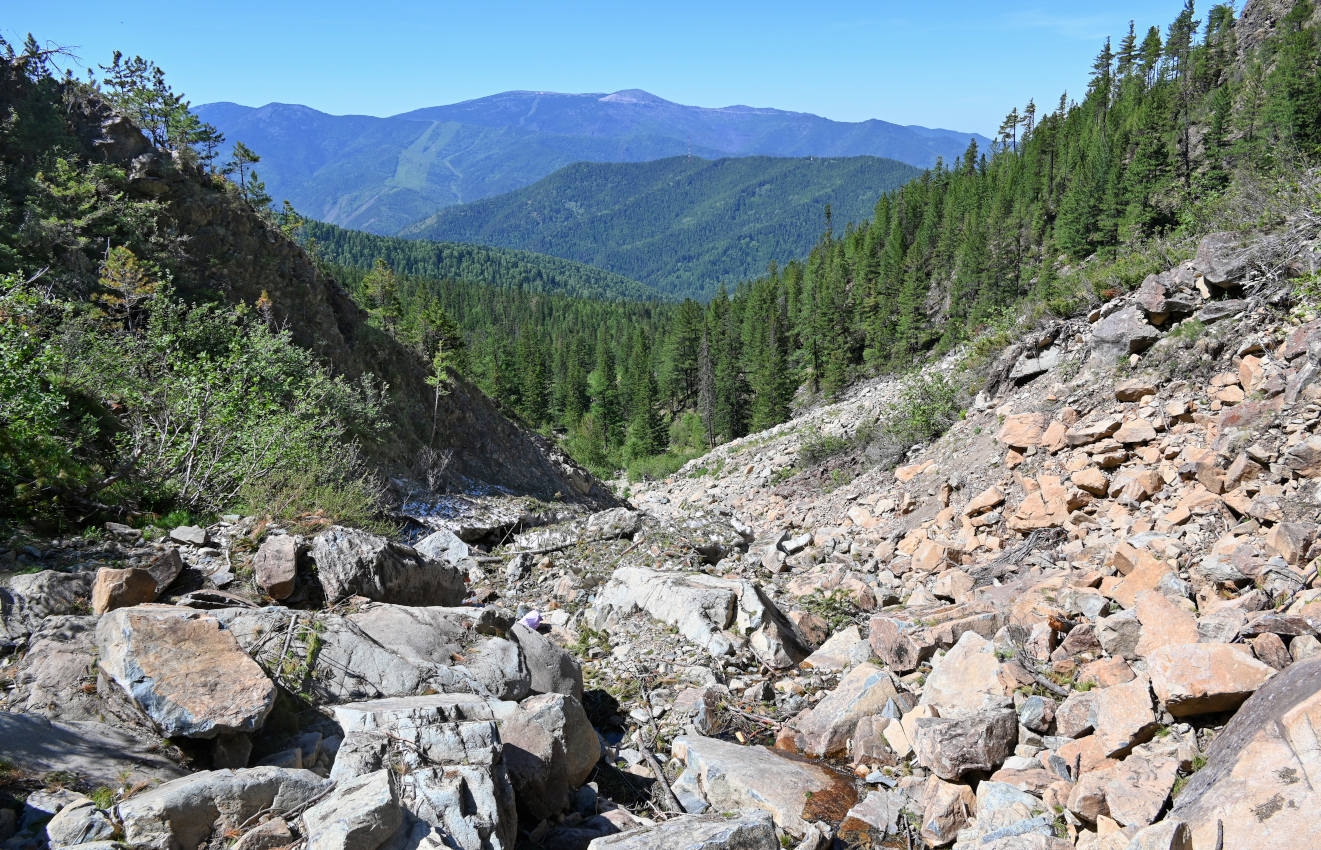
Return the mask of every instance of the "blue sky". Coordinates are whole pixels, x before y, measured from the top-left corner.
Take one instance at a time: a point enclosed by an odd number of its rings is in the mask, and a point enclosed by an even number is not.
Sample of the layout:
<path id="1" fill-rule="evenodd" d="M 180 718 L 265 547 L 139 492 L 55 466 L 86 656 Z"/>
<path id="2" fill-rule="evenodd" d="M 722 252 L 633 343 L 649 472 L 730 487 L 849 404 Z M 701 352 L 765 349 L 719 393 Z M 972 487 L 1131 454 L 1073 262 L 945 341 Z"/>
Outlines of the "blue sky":
<path id="1" fill-rule="evenodd" d="M 1133 17 L 1141 30 L 1154 23 L 1164 29 L 1182 7 L 1181 0 L 1042 2 L 802 2 L 544 2 L 537 3 L 328 0 L 320 3 L 266 2 L 87 2 L 83 0 L 13 1 L 0 20 L 0 34 L 17 43 L 31 30 L 40 40 L 76 47 L 75 70 L 107 61 L 114 48 L 149 58 L 164 68 L 172 85 L 196 103 L 227 100 L 255 106 L 274 101 L 305 104 L 327 112 L 384 115 L 516 89 L 582 92 L 642 88 L 673 101 L 704 106 L 741 104 L 799 110 L 849 122 L 871 118 L 991 134 L 1009 108 L 1033 99 L 1052 106 L 1064 90 L 1078 93 L 1106 34 L 1118 40 Z"/>

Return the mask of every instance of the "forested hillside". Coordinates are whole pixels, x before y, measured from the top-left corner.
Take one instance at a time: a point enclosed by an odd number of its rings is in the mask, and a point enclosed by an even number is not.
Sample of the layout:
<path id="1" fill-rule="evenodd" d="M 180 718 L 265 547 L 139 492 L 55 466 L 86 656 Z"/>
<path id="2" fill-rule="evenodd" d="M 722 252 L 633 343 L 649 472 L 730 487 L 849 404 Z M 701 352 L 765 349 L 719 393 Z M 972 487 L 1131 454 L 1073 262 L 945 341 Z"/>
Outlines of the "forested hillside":
<path id="1" fill-rule="evenodd" d="M 301 224 L 301 237 L 326 260 L 339 265 L 370 268 L 379 258 L 400 274 L 441 279 L 456 279 L 506 290 L 576 296 L 610 301 L 625 299 L 644 301 L 662 299 L 661 293 L 645 284 L 591 265 L 537 253 L 481 245 L 394 238 L 345 229 L 318 221 L 306 221 Z"/>
<path id="2" fill-rule="evenodd" d="M 676 104 L 642 91 L 576 94 L 518 91 L 386 117 L 329 115 L 302 105 L 273 103 L 258 108 L 220 102 L 196 107 L 196 116 L 216 126 L 231 140 L 242 140 L 261 156 L 260 170 L 274 198 L 290 200 L 297 209 L 317 220 L 390 235 L 446 206 L 470 202 L 519 189 L 575 162 L 639 162 L 687 154 L 708 158 L 752 156 L 890 157 L 922 168 L 953 156 L 965 146 L 971 133 L 894 124 L 883 121 L 837 122 L 809 114 L 743 106 L 705 108 Z"/>
<path id="3" fill-rule="evenodd" d="M 447 208 L 399 232 L 404 237 L 478 243 L 523 249 L 588 263 L 644 282 L 669 295 L 710 299 L 720 282 L 739 281 L 764 273 L 769 263 L 802 256 L 810 250 L 821 229 L 826 207 L 840 225 L 870 218 L 878 192 L 892 190 L 921 172 L 899 161 L 871 157 L 821 158 L 744 157 L 709 160 L 692 157 L 678 157 L 642 163 L 575 163 L 524 189 L 478 202 Z"/>
<path id="4" fill-rule="evenodd" d="M 1220 4 L 1199 17 L 1190 3 L 1167 28 L 1133 28 L 1098 53 L 1087 92 L 1047 108 L 1030 103 L 1010 111 L 991 150 L 971 144 L 964 155 L 879 198 L 873 219 L 859 226 L 825 232 L 807 257 L 718 295 L 704 306 L 691 302 L 665 309 L 563 303 L 588 320 L 544 323 L 536 311 L 513 317 L 488 304 L 446 303 L 485 349 L 472 367 L 481 383 L 514 406 L 533 424 L 565 428 L 574 455 L 599 469 L 635 465 L 668 446 L 678 453 L 785 421 L 796 392 L 833 394 L 861 375 L 908 366 L 927 351 L 945 349 L 985 329 L 1003 328 L 1002 344 L 1021 304 L 1064 315 L 1129 287 L 1191 253 L 1191 238 L 1209 230 L 1260 225 L 1320 202 L 1306 177 L 1321 155 L 1321 31 L 1311 2 L 1284 6 L 1253 5 L 1254 18 L 1236 23 L 1232 6 Z M 521 362 L 553 364 L 544 372 L 519 367 L 513 353 L 525 349 Z"/>

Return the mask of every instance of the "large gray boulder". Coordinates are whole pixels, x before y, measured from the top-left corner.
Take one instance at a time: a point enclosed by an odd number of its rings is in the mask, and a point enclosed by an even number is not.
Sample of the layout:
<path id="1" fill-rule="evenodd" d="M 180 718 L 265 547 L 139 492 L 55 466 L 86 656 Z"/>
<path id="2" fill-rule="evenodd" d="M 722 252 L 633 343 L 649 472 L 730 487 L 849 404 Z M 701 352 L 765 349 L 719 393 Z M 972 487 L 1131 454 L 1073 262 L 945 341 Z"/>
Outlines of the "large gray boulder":
<path id="1" fill-rule="evenodd" d="M 403 825 L 386 847 L 440 846 L 462 850 L 506 850 L 512 847 L 518 830 L 514 793 L 505 768 L 503 749 L 495 720 L 512 712 L 517 706 L 470 695 L 454 694 L 380 700 L 336 706 L 335 717 L 345 733 L 330 776 L 340 784 L 387 768 L 399 776 L 398 799 L 403 812 Z"/>
<path id="2" fill-rule="evenodd" d="M 516 642 L 487 635 L 486 612 L 471 608 L 421 607 L 369 604 L 346 616 L 329 612 L 304 612 L 275 607 L 259 609 L 223 609 L 211 612 L 266 670 L 281 671 L 291 657 L 300 665 L 287 685 L 328 704 L 428 693 L 467 693 L 520 700 L 530 692 L 531 679 Z M 283 657 L 284 639 L 291 635 L 289 651 Z M 308 652 L 308 641 L 315 642 L 316 653 Z"/>
<path id="3" fill-rule="evenodd" d="M 432 605 L 451 606 L 461 604 L 466 592 L 463 576 L 453 565 L 424 558 L 412 548 L 360 530 L 334 526 L 313 539 L 310 550 L 327 602 L 334 603 L 355 595 L 382 602 L 424 606 Z"/>
<path id="4" fill-rule="evenodd" d="M 34 775 L 57 773 L 77 776 L 89 786 L 115 787 L 121 783 L 132 785 L 165 781 L 183 776 L 183 769 L 161 753 L 159 741 L 149 740 L 119 728 L 92 721 L 61 722 L 29 715 L 0 712 L 0 737 L 4 758 Z"/>
<path id="5" fill-rule="evenodd" d="M 702 815 L 685 815 L 653 825 L 595 839 L 588 846 L 588 850 L 654 850 L 659 847 L 668 850 L 777 850 L 781 847 L 769 813 L 758 811 L 745 811 Z"/>
<path id="6" fill-rule="evenodd" d="M 929 717 L 917 718 L 914 748 L 917 762 L 943 779 L 954 783 L 968 773 L 993 771 L 1012 753 L 1017 742 L 1017 715 L 1011 708 L 989 710 L 951 718 Z"/>
<path id="7" fill-rule="evenodd" d="M 46 617 L 89 613 L 91 590 L 94 574 L 90 572 L 68 573 L 45 570 L 36 573 L 12 575 L 0 589 L 0 644 L 10 644 L 25 637 L 38 628 Z"/>
<path id="8" fill-rule="evenodd" d="M 398 830 L 404 819 L 399 804 L 396 783 L 390 770 L 383 769 L 338 784 L 330 796 L 308 809 L 303 816 L 308 850 L 376 850 Z"/>
<path id="9" fill-rule="evenodd" d="M 275 702 L 276 687 L 218 619 L 196 611 L 165 606 L 140 606 L 115 610 L 101 617 L 96 631 L 100 670 L 126 693 L 163 735 L 208 739 L 223 735 L 245 734 L 259 730 Z"/>
<path id="10" fill-rule="evenodd" d="M 521 647 L 530 676 L 531 690 L 535 693 L 561 693 L 573 697 L 581 703 L 585 692 L 581 667 L 572 654 L 556 644 L 545 636 L 521 623 L 517 623 L 510 629 L 510 635 Z"/>
<path id="11" fill-rule="evenodd" d="M 589 627 L 606 630 L 641 612 L 677 628 L 679 633 L 714 657 L 727 655 L 745 646 L 767 665 L 780 670 L 793 666 L 809 654 L 810 650 L 795 629 L 764 593 L 750 582 L 719 578 L 701 573 L 663 572 L 641 567 L 623 567 L 617 569 L 598 595 L 586 617 Z"/>
<path id="12" fill-rule="evenodd" d="M 1095 353 L 1099 356 L 1112 359 L 1122 356 L 1143 352 L 1160 338 L 1161 332 L 1149 323 L 1141 309 L 1135 305 L 1129 305 L 1101 319 L 1093 328 L 1092 334 Z"/>
<path id="13" fill-rule="evenodd" d="M 673 755 L 688 766 L 675 787 L 694 792 L 716 812 L 758 809 L 770 812 L 778 828 L 800 837 L 812 830 L 811 821 L 840 821 L 857 801 L 857 793 L 851 778 L 844 777 L 821 764 L 789 758 L 765 747 L 743 745 L 695 735 L 677 737 L 673 744 Z"/>
<path id="14" fill-rule="evenodd" d="M 331 781 L 305 770 L 270 767 L 256 767 L 251 769 L 204 771 L 189 775 L 137 794 L 118 804 L 116 813 L 123 825 L 125 842 L 138 850 L 193 850 L 238 827 L 259 813 L 268 812 L 276 815 L 297 810 L 319 797 L 332 786 Z"/>
<path id="15" fill-rule="evenodd" d="M 1243 234 L 1231 232 L 1219 232 L 1206 235 L 1199 243 L 1194 263 L 1194 269 L 1203 276 L 1207 283 L 1222 287 L 1242 280 L 1251 268 L 1251 253 L 1247 248 L 1249 241 Z"/>
<path id="16" fill-rule="evenodd" d="M 504 759 L 520 809 L 533 823 L 552 817 L 568 807 L 572 792 L 586 781 L 600 757 L 600 742 L 582 706 L 574 697 L 556 693 L 529 697 L 514 712 L 499 722 L 498 728 L 504 747 Z"/>

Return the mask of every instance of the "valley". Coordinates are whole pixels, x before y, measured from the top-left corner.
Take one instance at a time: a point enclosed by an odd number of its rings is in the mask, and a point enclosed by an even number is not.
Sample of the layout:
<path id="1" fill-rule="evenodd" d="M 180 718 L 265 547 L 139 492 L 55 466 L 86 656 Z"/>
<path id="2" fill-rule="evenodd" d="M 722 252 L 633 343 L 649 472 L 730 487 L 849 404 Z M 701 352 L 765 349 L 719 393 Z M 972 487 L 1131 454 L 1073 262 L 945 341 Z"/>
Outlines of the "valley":
<path id="1" fill-rule="evenodd" d="M 57 43 L 0 35 L 0 846 L 6 850 L 777 850 L 1240 850 L 1313 850 L 1321 772 L 1321 84 L 1321 7 L 1299 0 L 1194 7 L 1192 0 L 1100 43 L 1083 92 L 1011 106 L 993 138 L 754 107 L 690 108 L 633 88 L 597 95 L 517 91 L 375 119 L 287 106 L 190 105 L 151 60 L 115 52 L 83 80 Z M 796 34 L 802 69 L 818 40 L 843 67 L 865 22 L 816 9 L 822 32 Z M 331 30 L 288 31 L 291 56 L 329 76 Z M 482 47 L 492 79 L 525 48 L 512 18 Z M 460 20 L 413 7 L 407 30 Z M 702 54 L 707 25 L 663 55 Z M 375 9 L 356 35 L 406 24 Z M 959 35 L 947 26 L 926 46 L 952 56 Z M 626 65 L 603 39 L 596 69 Z M 619 24 L 582 15 L 570 29 L 608 28 Z M 572 33 L 536 37 L 551 56 Z M 251 78 L 227 71 L 238 100 Z"/>

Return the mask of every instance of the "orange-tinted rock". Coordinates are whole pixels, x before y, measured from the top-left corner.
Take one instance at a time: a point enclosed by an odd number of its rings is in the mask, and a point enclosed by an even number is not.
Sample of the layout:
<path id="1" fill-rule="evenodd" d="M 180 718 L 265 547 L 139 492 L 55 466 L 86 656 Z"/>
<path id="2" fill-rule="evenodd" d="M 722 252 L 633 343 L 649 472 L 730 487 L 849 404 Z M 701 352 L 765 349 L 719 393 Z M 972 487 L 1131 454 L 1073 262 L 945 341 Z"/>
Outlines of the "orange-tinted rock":
<path id="1" fill-rule="evenodd" d="M 951 843 L 976 809 L 976 796 L 968 785 L 946 782 L 935 776 L 930 776 L 923 790 L 925 804 L 920 832 L 921 838 L 933 847 Z"/>
<path id="2" fill-rule="evenodd" d="M 129 607 L 153 601 L 157 594 L 157 581 L 147 570 L 131 567 L 122 569 L 102 568 L 98 569 L 92 588 L 92 610 L 94 614 L 100 615 L 119 608 Z"/>
<path id="3" fill-rule="evenodd" d="M 1163 647 L 1197 643 L 1200 638 L 1195 618 L 1193 614 L 1173 603 L 1157 590 L 1147 590 L 1136 595 L 1134 606 L 1143 630 L 1136 651 L 1139 656 L 1145 656 L 1156 649 Z"/>
<path id="4" fill-rule="evenodd" d="M 1273 669 L 1254 658 L 1249 647 L 1236 644 L 1192 644 L 1155 649 L 1147 658 L 1153 688 L 1170 713 L 1176 717 L 1186 717 L 1235 709 L 1271 676 Z"/>
<path id="5" fill-rule="evenodd" d="M 1156 438 L 1156 431 L 1151 422 L 1141 418 L 1135 418 L 1125 422 L 1113 435 L 1118 442 L 1126 444 L 1138 444 L 1150 442 Z"/>
<path id="6" fill-rule="evenodd" d="M 997 436 L 997 440 L 1006 445 L 1013 448 L 1033 448 L 1039 445 L 1045 425 L 1044 416 L 1039 413 L 1023 413 L 1007 417 Z"/>

